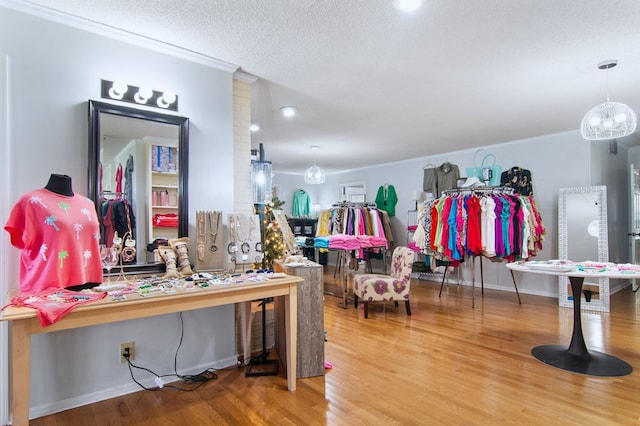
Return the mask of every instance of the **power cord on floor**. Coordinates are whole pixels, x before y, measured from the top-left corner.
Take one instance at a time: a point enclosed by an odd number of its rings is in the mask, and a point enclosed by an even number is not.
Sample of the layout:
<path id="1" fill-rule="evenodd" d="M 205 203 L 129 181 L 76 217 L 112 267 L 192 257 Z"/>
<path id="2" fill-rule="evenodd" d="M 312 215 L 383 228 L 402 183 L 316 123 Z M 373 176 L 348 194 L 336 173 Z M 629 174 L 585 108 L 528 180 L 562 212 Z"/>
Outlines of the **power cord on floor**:
<path id="1" fill-rule="evenodd" d="M 193 391 L 199 388 L 209 381 L 217 379 L 216 369 L 209 368 L 195 375 L 180 375 L 177 371 L 177 362 L 178 352 L 182 343 L 184 335 L 184 322 L 182 316 L 180 312 L 181 330 L 181 334 L 178 346 L 174 358 L 174 374 L 169 374 L 159 375 L 147 368 L 138 366 L 131 362 L 128 347 L 122 355 L 126 360 L 133 381 L 144 390 L 155 391 L 162 389 L 164 387 L 174 389 L 181 391 Z M 155 382 L 157 387 L 153 388 L 147 387 L 138 381 L 134 376 L 133 369 L 143 370 L 155 376 Z M 162 379 L 167 377 L 177 377 L 183 380 L 184 384 L 189 385 L 194 384 L 196 385 L 188 388 L 167 384 Z"/>

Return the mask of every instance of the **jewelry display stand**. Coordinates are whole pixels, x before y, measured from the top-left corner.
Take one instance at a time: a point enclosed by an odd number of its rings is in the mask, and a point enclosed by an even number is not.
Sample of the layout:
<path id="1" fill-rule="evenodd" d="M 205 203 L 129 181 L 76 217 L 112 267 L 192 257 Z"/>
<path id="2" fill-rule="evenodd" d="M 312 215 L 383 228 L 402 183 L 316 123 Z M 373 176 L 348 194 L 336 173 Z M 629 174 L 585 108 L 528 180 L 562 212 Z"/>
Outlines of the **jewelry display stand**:
<path id="1" fill-rule="evenodd" d="M 264 257 L 264 248 L 261 240 L 260 225 L 260 220 L 258 215 L 236 214 L 228 214 L 228 226 L 229 232 L 226 253 L 228 262 L 234 265 L 260 263 Z"/>
<path id="2" fill-rule="evenodd" d="M 197 270 L 221 269 L 224 256 L 222 248 L 222 244 L 218 241 L 218 237 L 221 220 L 222 211 L 197 211 L 196 214 L 196 266 Z"/>
<path id="3" fill-rule="evenodd" d="M 117 282 L 123 282 L 132 283 L 126 277 L 124 273 L 123 262 L 123 251 L 126 246 L 127 240 L 132 240 L 132 236 L 130 232 L 126 232 L 122 238 L 119 238 L 116 231 L 114 238 L 113 246 L 117 248 L 118 252 L 118 263 L 120 270 L 118 275 L 115 280 Z M 135 239 L 133 245 L 135 247 Z M 134 249 L 134 256 L 135 254 L 135 248 Z"/>

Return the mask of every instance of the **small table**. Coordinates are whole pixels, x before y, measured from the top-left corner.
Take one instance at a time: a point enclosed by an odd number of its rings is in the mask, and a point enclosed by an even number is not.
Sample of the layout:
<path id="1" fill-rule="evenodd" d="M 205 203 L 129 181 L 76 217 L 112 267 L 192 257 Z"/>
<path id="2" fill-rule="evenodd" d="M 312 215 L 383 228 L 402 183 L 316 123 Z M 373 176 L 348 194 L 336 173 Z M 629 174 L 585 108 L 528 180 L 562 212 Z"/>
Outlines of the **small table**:
<path id="1" fill-rule="evenodd" d="M 562 345 L 544 345 L 533 348 L 531 352 L 535 357 L 546 364 L 568 371 L 594 376 L 622 376 L 630 374 L 633 370 L 632 366 L 617 357 L 600 352 L 587 350 L 582 331 L 580 303 L 584 278 L 588 277 L 599 278 L 613 278 L 626 279 L 640 277 L 640 273 L 624 273 L 613 270 L 608 270 L 600 272 L 588 272 L 577 270 L 566 271 L 546 269 L 534 269 L 527 267 L 525 263 L 518 262 L 506 264 L 510 270 L 531 273 L 559 276 L 567 276 L 570 281 L 572 290 L 574 307 L 574 318 L 572 339 L 568 348 Z"/>

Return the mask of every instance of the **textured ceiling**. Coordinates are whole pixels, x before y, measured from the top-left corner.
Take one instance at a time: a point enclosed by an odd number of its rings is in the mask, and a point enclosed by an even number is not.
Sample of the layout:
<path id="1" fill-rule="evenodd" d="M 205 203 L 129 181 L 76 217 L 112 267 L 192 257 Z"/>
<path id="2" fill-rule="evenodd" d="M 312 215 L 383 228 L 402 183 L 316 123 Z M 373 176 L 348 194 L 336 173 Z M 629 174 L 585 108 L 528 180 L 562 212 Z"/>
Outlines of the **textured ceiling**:
<path id="1" fill-rule="evenodd" d="M 597 70 L 597 63 L 615 57 L 620 65 L 609 72 L 610 99 L 626 103 L 640 113 L 640 0 L 428 0 L 418 13 L 411 15 L 394 10 L 390 0 L 126 0 L 97 1 L 77 0 L 33 0 L 22 4 L 35 4 L 167 43 L 239 66 L 242 70 L 259 78 L 254 85 L 253 119 L 262 127 L 253 137 L 254 148 L 262 141 L 267 159 L 273 161 L 275 171 L 301 173 L 314 162 L 331 172 L 578 129 L 583 114 L 606 97 L 605 72 Z M 291 121 L 277 114 L 281 105 L 296 105 L 300 114 Z M 318 145 L 321 150 L 311 151 L 311 145 Z M 635 135 L 627 138 L 630 143 L 637 139 Z"/>

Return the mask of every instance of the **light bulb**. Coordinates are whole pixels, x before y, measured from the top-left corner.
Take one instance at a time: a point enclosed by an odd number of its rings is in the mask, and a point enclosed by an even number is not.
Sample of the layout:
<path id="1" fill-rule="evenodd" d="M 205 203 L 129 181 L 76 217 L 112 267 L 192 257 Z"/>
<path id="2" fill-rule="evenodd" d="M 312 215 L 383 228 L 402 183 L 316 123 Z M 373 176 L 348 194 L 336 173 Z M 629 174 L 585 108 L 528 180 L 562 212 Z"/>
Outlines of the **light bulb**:
<path id="1" fill-rule="evenodd" d="M 158 106 L 162 107 L 163 108 L 167 108 L 176 101 L 176 96 L 173 92 L 169 91 L 167 91 L 162 94 L 162 96 L 158 98 L 157 102 Z"/>
<path id="2" fill-rule="evenodd" d="M 295 107 L 291 106 L 284 106 L 280 108 L 280 110 L 283 116 L 287 118 L 291 118 L 295 116 L 297 111 L 297 109 Z"/>
<path id="3" fill-rule="evenodd" d="M 394 0 L 393 3 L 394 7 L 401 11 L 406 12 L 411 12 L 416 10 L 422 6 L 423 0 Z"/>
<path id="4" fill-rule="evenodd" d="M 109 89 L 109 95 L 112 99 L 116 99 L 118 100 L 122 99 L 125 93 L 127 92 L 128 88 L 127 84 L 121 81 L 114 81 L 112 85 L 111 89 Z"/>
<path id="5" fill-rule="evenodd" d="M 141 87 L 138 91 L 134 96 L 134 99 L 137 103 L 144 104 L 153 96 L 153 90 L 147 87 Z"/>

